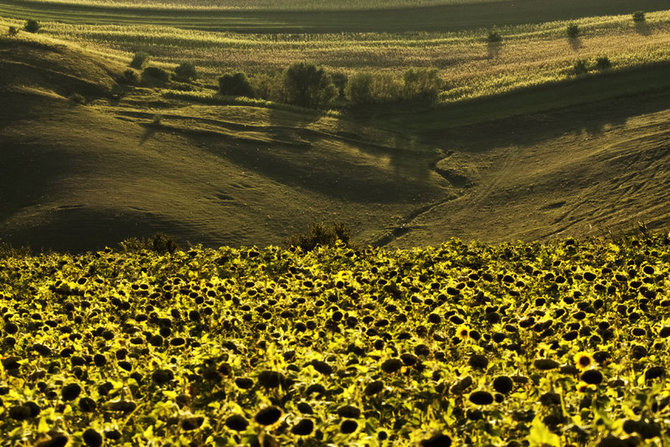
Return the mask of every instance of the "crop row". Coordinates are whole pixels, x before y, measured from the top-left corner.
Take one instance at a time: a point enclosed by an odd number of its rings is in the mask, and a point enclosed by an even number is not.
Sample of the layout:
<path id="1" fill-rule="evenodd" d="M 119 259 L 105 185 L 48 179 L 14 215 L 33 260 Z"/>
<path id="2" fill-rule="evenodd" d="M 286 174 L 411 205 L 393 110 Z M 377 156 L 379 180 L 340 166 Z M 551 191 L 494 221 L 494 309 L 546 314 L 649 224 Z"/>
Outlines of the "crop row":
<path id="1" fill-rule="evenodd" d="M 133 52 L 144 51 L 151 55 L 153 60 L 167 67 L 186 61 L 194 64 L 204 76 L 213 78 L 223 72 L 244 71 L 248 73 L 280 71 L 296 62 L 308 60 L 331 71 L 349 75 L 361 71 L 390 73 L 398 77 L 410 67 L 436 67 L 448 90 L 441 99 L 448 102 L 502 93 L 519 88 L 564 80 L 574 75 L 573 66 L 576 60 L 608 56 L 614 70 L 670 60 L 670 12 L 648 13 L 645 33 L 635 26 L 629 16 L 604 17 L 577 21 L 581 31 L 579 39 L 571 41 L 565 37 L 565 22 L 510 27 L 497 30 L 504 40 L 493 48 L 487 43 L 483 32 L 385 34 L 335 34 L 255 35 L 209 32 L 152 26 L 104 26 L 43 23 L 43 31 L 50 36 L 84 44 L 91 50 L 106 54 L 112 53 L 115 58 L 129 60 Z M 2 20 L 7 26 L 15 21 Z"/>

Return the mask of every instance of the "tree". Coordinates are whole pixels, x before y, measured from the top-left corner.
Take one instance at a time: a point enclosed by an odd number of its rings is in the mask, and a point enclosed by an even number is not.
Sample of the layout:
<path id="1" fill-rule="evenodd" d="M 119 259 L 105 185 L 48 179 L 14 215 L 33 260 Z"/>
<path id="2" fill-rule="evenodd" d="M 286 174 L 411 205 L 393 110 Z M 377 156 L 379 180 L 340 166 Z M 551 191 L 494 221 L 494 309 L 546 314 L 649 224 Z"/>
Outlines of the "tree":
<path id="1" fill-rule="evenodd" d="M 294 104 L 306 107 L 317 108 L 327 106 L 338 94 L 337 89 L 334 85 L 330 77 L 322 68 L 317 68 L 314 64 L 300 63 L 296 63 L 287 69 L 284 74 L 284 86 L 288 102 Z"/>
<path id="2" fill-rule="evenodd" d="M 348 81 L 345 91 L 346 96 L 353 104 L 368 104 L 374 102 L 373 91 L 373 87 L 374 79 L 371 73 L 362 72 L 352 75 Z"/>
<path id="3" fill-rule="evenodd" d="M 574 23 L 569 23 L 566 29 L 566 33 L 569 39 L 576 39 L 580 34 L 580 30 L 578 25 Z"/>
<path id="4" fill-rule="evenodd" d="M 29 19 L 24 26 L 24 30 L 28 32 L 35 33 L 37 33 L 41 27 L 41 26 L 38 21 L 31 19 Z"/>
<path id="5" fill-rule="evenodd" d="M 598 57 L 596 60 L 596 68 L 599 70 L 606 70 L 611 68 L 612 66 L 611 62 L 607 56 L 601 56 L 603 57 Z"/>
<path id="6" fill-rule="evenodd" d="M 641 23 L 646 21 L 645 12 L 643 11 L 637 11 L 633 13 L 632 17 L 634 22 L 637 23 Z"/>
<path id="7" fill-rule="evenodd" d="M 137 73 L 133 70 L 132 69 L 128 69 L 124 71 L 124 72 L 118 80 L 119 83 L 127 85 L 133 85 L 137 84 L 139 80 L 138 77 Z"/>
<path id="8" fill-rule="evenodd" d="M 168 72 L 158 67 L 151 66 L 144 69 L 142 73 L 142 80 L 145 84 L 154 85 L 163 85 L 169 81 L 169 76 Z"/>
<path id="9" fill-rule="evenodd" d="M 305 252 L 311 251 L 319 246 L 336 246 L 338 242 L 346 246 L 349 246 L 351 235 L 349 228 L 344 223 L 334 223 L 330 224 L 324 223 L 312 223 L 307 232 L 292 235 L 286 240 L 288 247 L 298 247 Z"/>
<path id="10" fill-rule="evenodd" d="M 18 28 L 14 26 L 10 26 L 8 30 L 8 36 L 12 37 L 17 35 L 19 33 L 19 29 Z"/>
<path id="11" fill-rule="evenodd" d="M 224 74 L 218 79 L 219 85 L 219 91 L 222 95 L 229 96 L 242 96 L 252 98 L 254 97 L 254 91 L 245 73 L 241 72 L 233 74 Z"/>
<path id="12" fill-rule="evenodd" d="M 188 82 L 196 80 L 198 76 L 197 71 L 195 67 L 192 63 L 188 62 L 184 62 L 177 66 L 174 71 L 176 80 L 184 82 Z"/>
<path id="13" fill-rule="evenodd" d="M 588 73 L 589 69 L 588 68 L 588 61 L 584 59 L 576 61 L 573 67 L 575 75 L 579 76 Z"/>
<path id="14" fill-rule="evenodd" d="M 411 101 L 432 102 L 436 101 L 443 84 L 442 80 L 438 75 L 438 69 L 411 69 L 404 73 L 404 89 L 403 91 L 405 100 Z"/>
<path id="15" fill-rule="evenodd" d="M 492 30 L 488 32 L 487 38 L 487 42 L 492 43 L 498 43 L 502 41 L 502 37 L 501 36 L 497 31 L 493 30 Z"/>
<path id="16" fill-rule="evenodd" d="M 143 68 L 149 61 L 150 57 L 147 53 L 143 52 L 136 52 L 132 60 L 129 65 L 131 67 L 139 70 Z"/>

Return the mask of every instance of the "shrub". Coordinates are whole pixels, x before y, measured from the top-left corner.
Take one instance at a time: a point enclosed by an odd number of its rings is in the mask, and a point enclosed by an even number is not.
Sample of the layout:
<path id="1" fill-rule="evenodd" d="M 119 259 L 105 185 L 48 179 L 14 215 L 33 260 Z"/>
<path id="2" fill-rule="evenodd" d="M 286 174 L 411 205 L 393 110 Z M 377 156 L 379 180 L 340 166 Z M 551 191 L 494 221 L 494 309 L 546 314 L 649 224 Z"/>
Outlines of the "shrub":
<path id="1" fill-rule="evenodd" d="M 252 98 L 254 97 L 254 91 L 245 73 L 241 72 L 233 74 L 225 74 L 218 79 L 219 85 L 219 91 L 222 95 L 231 96 L 240 96 Z"/>
<path id="2" fill-rule="evenodd" d="M 188 62 L 184 62 L 175 68 L 175 79 L 182 82 L 188 82 L 196 80 L 198 76 L 197 71 L 195 67 L 192 63 Z"/>
<path id="3" fill-rule="evenodd" d="M 155 114 L 152 119 L 151 126 L 156 127 L 160 127 L 162 123 L 162 115 L 158 114 Z"/>
<path id="4" fill-rule="evenodd" d="M 74 93 L 69 96 L 69 101 L 74 104 L 84 105 L 86 102 L 86 100 L 84 96 L 78 93 Z"/>
<path id="5" fill-rule="evenodd" d="M 645 22 L 646 21 L 645 12 L 643 11 L 635 11 L 632 16 L 634 22 L 639 23 Z"/>
<path id="6" fill-rule="evenodd" d="M 24 30 L 28 32 L 35 33 L 37 33 L 41 27 L 41 26 L 38 21 L 32 19 L 28 19 L 24 26 Z"/>
<path id="7" fill-rule="evenodd" d="M 29 246 L 15 247 L 12 245 L 3 241 L 0 238 L 0 259 L 13 258 L 27 257 L 33 255 L 33 251 Z"/>
<path id="8" fill-rule="evenodd" d="M 603 70 L 610 69 L 612 66 L 611 62 L 607 56 L 601 56 L 603 57 L 598 57 L 596 60 L 596 68 L 599 70 Z"/>
<path id="9" fill-rule="evenodd" d="M 175 240 L 170 236 L 160 233 L 158 233 L 150 238 L 129 238 L 119 243 L 119 245 L 124 252 L 139 252 L 143 250 L 152 251 L 161 254 L 173 254 L 179 247 Z"/>
<path id="10" fill-rule="evenodd" d="M 500 34 L 496 31 L 493 30 L 488 32 L 487 41 L 487 42 L 492 43 L 498 43 L 502 41 L 502 38 Z"/>
<path id="11" fill-rule="evenodd" d="M 348 76 L 344 73 L 339 72 L 331 73 L 331 78 L 333 83 L 337 89 L 340 97 L 344 97 L 346 88 L 348 81 Z"/>
<path id="12" fill-rule="evenodd" d="M 124 71 L 124 72 L 118 80 L 119 83 L 129 85 L 135 85 L 139 82 L 139 78 L 137 74 L 134 70 L 130 69 L 128 69 Z"/>
<path id="13" fill-rule="evenodd" d="M 287 69 L 284 74 L 284 86 L 287 102 L 305 107 L 316 108 L 327 106 L 337 95 L 337 90 L 330 77 L 322 68 L 317 68 L 314 64 L 300 63 L 296 63 Z"/>
<path id="14" fill-rule="evenodd" d="M 143 52 L 137 52 L 133 57 L 133 58 L 129 65 L 131 67 L 139 70 L 143 68 L 149 61 L 150 57 L 147 53 Z"/>
<path id="15" fill-rule="evenodd" d="M 403 84 L 395 77 L 389 73 L 379 73 L 374 75 L 372 90 L 376 102 L 385 103 L 397 102 L 401 100 L 403 96 Z"/>
<path id="16" fill-rule="evenodd" d="M 250 80 L 251 88 L 253 93 L 256 97 L 271 101 L 280 102 L 284 101 L 285 97 L 283 89 L 282 76 L 281 74 L 271 74 L 261 73 L 253 76 Z"/>
<path id="17" fill-rule="evenodd" d="M 575 75 L 582 75 L 587 73 L 589 72 L 587 60 L 583 59 L 585 60 L 579 60 L 574 64 L 573 68 Z"/>
<path id="18" fill-rule="evenodd" d="M 566 29 L 566 33 L 569 39 L 576 39 L 580 34 L 580 30 L 578 25 L 574 23 L 569 23 Z"/>
<path id="19" fill-rule="evenodd" d="M 421 69 L 411 69 L 405 72 L 404 77 L 404 86 L 403 93 L 404 99 L 410 101 L 435 102 L 444 82 L 439 78 L 437 69 L 429 69 L 423 68 Z"/>
<path id="20" fill-rule="evenodd" d="M 374 75 L 366 72 L 361 72 L 353 75 L 348 82 L 345 91 L 346 96 L 353 104 L 369 104 L 375 102 L 373 95 Z"/>
<path id="21" fill-rule="evenodd" d="M 309 226 L 308 232 L 293 235 L 288 238 L 286 242 L 289 247 L 298 247 L 304 251 L 310 251 L 319 246 L 335 246 L 339 242 L 345 245 L 349 245 L 350 237 L 350 231 L 344 224 L 340 223 L 329 224 L 319 223 L 315 223 Z"/>
<path id="22" fill-rule="evenodd" d="M 19 29 L 18 28 L 14 26 L 10 26 L 8 29 L 8 35 L 11 37 L 15 36 L 19 33 Z"/>
<path id="23" fill-rule="evenodd" d="M 146 67 L 142 73 L 142 79 L 143 83 L 151 85 L 163 85 L 169 81 L 169 76 L 168 72 L 158 67 L 152 67 Z"/>

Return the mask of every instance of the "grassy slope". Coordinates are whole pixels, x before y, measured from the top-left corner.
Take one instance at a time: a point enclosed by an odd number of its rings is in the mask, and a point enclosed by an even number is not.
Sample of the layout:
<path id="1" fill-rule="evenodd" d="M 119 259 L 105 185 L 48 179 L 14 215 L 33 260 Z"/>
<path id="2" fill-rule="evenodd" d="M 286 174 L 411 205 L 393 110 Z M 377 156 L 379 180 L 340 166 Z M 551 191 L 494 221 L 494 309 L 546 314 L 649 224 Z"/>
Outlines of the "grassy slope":
<path id="1" fill-rule="evenodd" d="M 158 90 L 138 89 L 117 104 L 109 100 L 115 79 L 126 67 L 123 58 L 108 58 L 44 36 L 21 35 L 20 39 L 0 39 L 0 85 L 4 85 L 0 133 L 3 155 L 1 191 L 8 191 L 0 228 L 4 238 L 14 243 L 77 249 L 96 248 L 132 235 L 164 231 L 178 235 L 179 239 L 231 245 L 280 243 L 285 236 L 316 220 L 345 220 L 355 229 L 357 241 L 400 245 L 433 244 L 451 236 L 474 237 L 492 241 L 549 237 L 566 230 L 576 235 L 633 225 L 639 219 L 659 226 L 668 224 L 666 167 L 669 67 L 663 64 L 613 72 L 477 100 L 449 104 L 430 110 L 373 110 L 338 118 L 255 107 L 201 105 L 163 98 Z M 98 99 L 88 106 L 75 106 L 64 99 L 74 92 Z M 159 112 L 163 125 L 157 129 L 148 125 Z"/>
<path id="2" fill-rule="evenodd" d="M 638 0 L 634 2 L 627 0 L 519 0 L 514 2 L 504 1 L 498 2 L 401 8 L 384 10 L 304 11 L 288 11 L 248 10 L 228 11 L 185 9 L 120 8 L 82 4 L 27 2 L 20 0 L 4 0 L 0 5 L 0 16 L 24 19 L 31 18 L 79 24 L 148 24 L 205 30 L 248 32 L 336 32 L 451 31 L 572 19 L 583 17 L 619 14 L 629 14 L 637 10 L 655 11 L 667 8 L 667 0 Z"/>
<path id="3" fill-rule="evenodd" d="M 215 78 L 225 71 L 239 70 L 251 73 L 280 71 L 292 63 L 306 60 L 322 65 L 329 70 L 350 74 L 363 70 L 389 73 L 400 79 L 404 71 L 412 67 L 436 67 L 448 88 L 441 96 L 442 102 L 456 102 L 465 99 L 505 93 L 519 88 L 555 82 L 574 78 L 573 65 L 577 59 L 587 59 L 592 67 L 597 57 L 608 56 L 616 71 L 647 64 L 670 60 L 670 11 L 648 13 L 646 25 L 635 26 L 630 15 L 592 17 L 578 20 L 582 35 L 579 40 L 571 42 L 565 37 L 566 21 L 500 28 L 504 39 L 502 48 L 491 58 L 483 37 L 487 31 L 479 29 L 458 33 L 370 33 L 253 35 L 185 30 L 177 28 L 151 26 L 73 25 L 45 22 L 42 34 L 84 44 L 91 50 L 127 63 L 135 51 L 144 51 L 151 55 L 155 63 L 168 69 L 186 60 L 196 65 L 205 82 L 215 83 Z M 0 34 L 3 26 L 20 26 L 21 22 L 0 18 Z"/>
<path id="4" fill-rule="evenodd" d="M 388 132 L 376 132 L 329 118 L 251 107 L 206 107 L 164 102 L 150 90 L 137 93 L 112 106 L 104 98 L 95 105 L 75 106 L 53 92 L 50 85 L 35 75 L 10 76 L 18 59 L 49 60 L 51 51 L 26 42 L 3 40 L 2 72 L 16 80 L 13 88 L 2 93 L 0 145 L 4 148 L 0 190 L 7 193 L 8 203 L 3 209 L 0 230 L 7 241 L 60 248 L 94 248 L 136 234 L 164 231 L 177 234 L 181 240 L 197 240 L 212 244 L 258 244 L 281 243 L 284 237 L 307 226 L 313 220 L 347 219 L 362 237 L 370 237 L 384 224 L 448 193 L 448 184 L 429 167 L 436 155 L 411 153 L 394 148 L 402 143 L 402 137 Z M 72 78 L 88 78 L 94 74 L 51 65 L 51 69 L 69 73 Z M 156 111 L 163 115 L 163 126 L 157 130 L 147 126 Z M 74 64 L 76 51 L 62 50 L 63 60 Z M 80 84 L 70 78 L 71 85 L 59 88 L 61 94 Z M 39 73 L 44 67 L 36 67 L 27 73 Z M 105 62 L 97 60 L 98 67 L 106 67 Z"/>
<path id="5" fill-rule="evenodd" d="M 468 178 L 461 197 L 438 204 L 411 220 L 396 233 L 401 236 L 391 244 L 403 247 L 438 243 L 452 236 L 488 241 L 544 239 L 569 235 L 596 235 L 629 228 L 641 222 L 653 228 L 666 228 L 670 223 L 670 160 L 669 153 L 670 130 L 667 125 L 670 115 L 667 105 L 670 97 L 666 91 L 589 103 L 546 112 L 508 118 L 491 123 L 483 133 L 481 125 L 475 125 L 424 131 L 424 138 L 444 147 L 453 145 L 455 153 L 435 165 L 447 178 Z"/>

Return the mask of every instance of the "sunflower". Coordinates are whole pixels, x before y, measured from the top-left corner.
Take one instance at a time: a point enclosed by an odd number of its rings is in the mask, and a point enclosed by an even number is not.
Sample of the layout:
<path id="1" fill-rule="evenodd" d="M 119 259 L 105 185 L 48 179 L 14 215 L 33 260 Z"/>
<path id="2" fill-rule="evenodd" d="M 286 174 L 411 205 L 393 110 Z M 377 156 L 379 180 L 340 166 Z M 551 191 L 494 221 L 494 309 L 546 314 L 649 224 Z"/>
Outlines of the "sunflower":
<path id="1" fill-rule="evenodd" d="M 583 371 L 587 369 L 593 365 L 594 361 L 593 357 L 589 354 L 584 352 L 580 352 L 574 355 L 574 361 L 577 368 Z"/>
<path id="2" fill-rule="evenodd" d="M 467 339 L 469 335 L 470 331 L 468 327 L 464 325 L 460 325 L 456 330 L 456 336 L 463 340 Z"/>
<path id="3" fill-rule="evenodd" d="M 577 385 L 577 390 L 580 392 L 585 393 L 593 389 L 593 387 L 587 383 L 583 381 L 580 381 Z"/>

